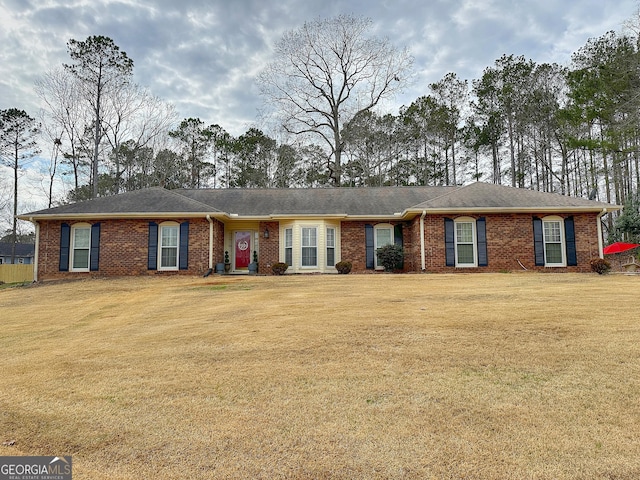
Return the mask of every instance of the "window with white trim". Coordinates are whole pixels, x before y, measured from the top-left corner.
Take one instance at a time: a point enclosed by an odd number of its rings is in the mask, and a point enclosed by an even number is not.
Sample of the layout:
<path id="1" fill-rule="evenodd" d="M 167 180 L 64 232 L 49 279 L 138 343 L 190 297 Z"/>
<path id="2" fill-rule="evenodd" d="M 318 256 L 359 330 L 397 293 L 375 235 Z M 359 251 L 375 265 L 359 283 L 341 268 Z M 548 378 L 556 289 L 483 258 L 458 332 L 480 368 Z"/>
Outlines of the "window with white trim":
<path id="1" fill-rule="evenodd" d="M 331 227 L 326 229 L 326 237 L 325 241 L 326 247 L 326 267 L 334 267 L 336 263 L 335 258 L 335 228 Z"/>
<path id="2" fill-rule="evenodd" d="M 313 267 L 317 266 L 317 227 L 301 227 L 301 267 Z"/>
<path id="3" fill-rule="evenodd" d="M 454 240 L 456 252 L 455 251 L 456 267 L 473 267 L 477 266 L 476 239 L 476 235 L 475 220 L 468 218 L 460 218 L 455 220 Z"/>
<path id="4" fill-rule="evenodd" d="M 281 241 L 279 247 L 279 259 L 289 265 L 288 273 L 335 272 L 335 263 L 340 262 L 340 222 L 330 222 L 322 220 L 298 220 L 285 224 L 281 224 L 280 235 Z"/>
<path id="5" fill-rule="evenodd" d="M 179 262 L 179 225 L 175 223 L 169 223 L 159 225 L 158 266 L 159 270 L 178 270 Z"/>
<path id="6" fill-rule="evenodd" d="M 88 272 L 90 267 L 89 263 L 91 240 L 91 225 L 80 224 L 78 225 L 74 225 L 71 230 L 71 271 L 82 272 Z"/>
<path id="7" fill-rule="evenodd" d="M 285 263 L 290 266 L 294 265 L 293 264 L 293 228 L 286 228 L 284 231 L 285 245 L 284 243 L 285 255 Z"/>
<path id="8" fill-rule="evenodd" d="M 394 229 L 392 225 L 388 224 L 379 224 L 374 226 L 374 250 L 376 253 L 374 257 L 376 270 L 385 268 L 379 264 L 377 250 L 382 247 L 394 243 Z"/>
<path id="9" fill-rule="evenodd" d="M 548 217 L 543 220 L 543 233 L 545 262 L 545 266 L 565 266 L 564 235 L 563 220 L 559 218 Z"/>

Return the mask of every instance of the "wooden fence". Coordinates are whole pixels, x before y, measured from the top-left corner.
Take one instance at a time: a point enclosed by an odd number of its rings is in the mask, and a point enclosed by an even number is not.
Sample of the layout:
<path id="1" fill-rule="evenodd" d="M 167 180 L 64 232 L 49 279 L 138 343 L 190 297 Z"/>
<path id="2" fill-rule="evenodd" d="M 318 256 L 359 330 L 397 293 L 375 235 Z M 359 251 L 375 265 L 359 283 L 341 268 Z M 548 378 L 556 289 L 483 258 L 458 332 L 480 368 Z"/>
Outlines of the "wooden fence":
<path id="1" fill-rule="evenodd" d="M 34 271 L 34 264 L 0 264 L 0 282 L 8 283 L 31 282 L 33 281 Z"/>

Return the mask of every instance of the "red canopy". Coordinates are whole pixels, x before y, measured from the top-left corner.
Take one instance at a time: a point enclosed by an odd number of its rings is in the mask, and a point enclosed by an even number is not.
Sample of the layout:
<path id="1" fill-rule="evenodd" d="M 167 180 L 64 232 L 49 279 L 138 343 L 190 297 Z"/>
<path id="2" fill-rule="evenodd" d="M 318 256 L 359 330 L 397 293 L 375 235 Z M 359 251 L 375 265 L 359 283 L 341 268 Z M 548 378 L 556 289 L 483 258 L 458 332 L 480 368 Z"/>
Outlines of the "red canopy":
<path id="1" fill-rule="evenodd" d="M 616 242 L 610 245 L 609 245 L 603 249 L 603 254 L 612 254 L 621 253 L 635 248 L 640 246 L 640 244 L 620 242 Z"/>

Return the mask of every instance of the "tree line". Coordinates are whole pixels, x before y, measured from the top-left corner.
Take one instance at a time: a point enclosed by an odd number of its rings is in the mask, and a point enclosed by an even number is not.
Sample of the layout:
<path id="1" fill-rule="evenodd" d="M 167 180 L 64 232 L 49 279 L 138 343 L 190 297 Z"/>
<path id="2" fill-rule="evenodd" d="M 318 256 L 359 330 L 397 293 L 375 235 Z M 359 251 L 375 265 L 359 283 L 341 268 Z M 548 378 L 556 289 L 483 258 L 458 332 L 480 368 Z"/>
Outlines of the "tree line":
<path id="1" fill-rule="evenodd" d="M 640 180 L 640 36 L 610 32 L 589 41 L 573 54 L 569 66 L 539 63 L 519 55 L 502 55 L 475 80 L 460 79 L 453 71 L 426 88 L 425 94 L 394 114 L 376 112 L 376 106 L 404 86 L 412 65 L 406 50 L 397 50 L 387 42 L 363 36 L 371 22 L 353 16 L 313 22 L 285 35 L 276 48 L 275 57 L 257 81 L 283 129 L 271 136 L 257 126 L 236 137 L 217 124 L 207 124 L 197 117 L 180 120 L 174 108 L 131 80 L 134 62 L 108 37 L 89 37 L 86 41 L 69 40 L 68 49 L 71 63 L 42 75 L 35 88 L 45 107 L 36 119 L 17 109 L 1 111 L 2 160 L 17 173 L 27 159 L 40 152 L 51 161 L 47 170 L 49 206 L 154 186 L 169 188 L 273 188 L 414 185 L 459 185 L 477 180 L 627 205 L 624 232 L 610 224 L 612 237 L 639 238 L 638 187 Z M 65 199 L 54 198 L 53 183 L 62 176 L 72 184 Z"/>

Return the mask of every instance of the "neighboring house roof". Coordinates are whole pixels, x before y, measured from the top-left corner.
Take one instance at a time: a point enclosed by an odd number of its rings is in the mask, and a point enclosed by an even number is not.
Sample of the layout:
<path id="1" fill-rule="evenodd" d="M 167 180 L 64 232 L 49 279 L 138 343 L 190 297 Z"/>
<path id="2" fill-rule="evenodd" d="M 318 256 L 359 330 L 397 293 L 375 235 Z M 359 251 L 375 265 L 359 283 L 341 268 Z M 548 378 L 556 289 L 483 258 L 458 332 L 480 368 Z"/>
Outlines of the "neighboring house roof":
<path id="1" fill-rule="evenodd" d="M 15 257 L 33 257 L 35 252 L 35 244 L 16 243 L 15 246 Z M 0 242 L 0 257 L 11 257 L 12 253 L 12 248 L 13 244 L 9 242 Z"/>
<path id="2" fill-rule="evenodd" d="M 291 189 L 183 189 L 171 191 L 157 187 L 100 198 L 20 215 L 20 219 L 87 218 L 111 218 L 189 216 L 193 217 L 207 215 L 230 218 L 241 217 L 280 218 L 309 216 L 374 217 L 402 218 L 414 216 L 423 211 L 434 213 L 448 212 L 537 211 L 601 211 L 606 208 L 610 211 L 621 208 L 614 205 L 579 198 L 478 182 L 466 186 L 458 187 L 387 187 Z"/>

